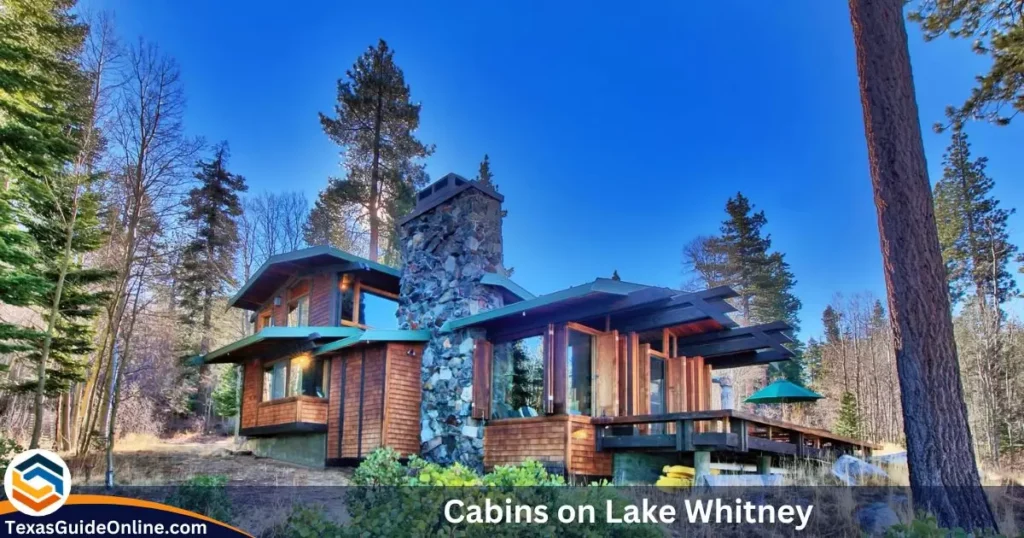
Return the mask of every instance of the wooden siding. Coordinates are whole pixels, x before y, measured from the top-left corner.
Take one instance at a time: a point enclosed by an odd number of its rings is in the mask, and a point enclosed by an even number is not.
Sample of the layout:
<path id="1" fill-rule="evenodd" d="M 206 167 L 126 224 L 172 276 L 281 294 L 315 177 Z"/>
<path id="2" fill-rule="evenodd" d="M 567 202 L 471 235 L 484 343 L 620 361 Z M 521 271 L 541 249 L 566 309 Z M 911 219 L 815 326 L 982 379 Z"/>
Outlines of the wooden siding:
<path id="1" fill-rule="evenodd" d="M 597 453 L 595 449 L 595 429 L 589 417 L 581 416 L 558 415 L 542 417 L 493 420 L 484 428 L 484 467 L 489 470 L 498 465 L 514 465 L 530 459 L 547 464 L 564 466 L 569 474 L 593 476 L 612 476 L 612 456 L 607 453 Z"/>
<path id="2" fill-rule="evenodd" d="M 333 283 L 333 275 L 328 273 L 320 273 L 310 278 L 310 304 L 309 325 L 314 326 L 333 326 L 332 297 L 335 289 Z"/>
<path id="3" fill-rule="evenodd" d="M 422 344 L 382 343 L 343 351 L 331 359 L 331 396 L 328 411 L 328 447 L 327 454 L 329 458 L 360 458 L 382 446 L 390 446 L 405 456 L 419 453 L 419 425 L 421 389 L 420 374 Z"/>
<path id="4" fill-rule="evenodd" d="M 257 416 L 258 408 L 262 395 L 263 384 L 262 379 L 262 369 L 260 361 L 255 359 L 244 362 L 243 385 L 243 392 L 241 404 L 241 428 L 248 428 L 257 426 Z"/>
<path id="5" fill-rule="evenodd" d="M 516 464 L 531 459 L 545 463 L 564 464 L 566 459 L 566 443 L 567 439 L 566 428 L 567 416 L 543 417 L 494 420 L 484 427 L 484 465 L 488 470 L 498 465 L 507 465 Z"/>
<path id="6" fill-rule="evenodd" d="M 420 446 L 420 410 L 422 390 L 421 375 L 421 360 L 423 344 L 407 344 L 390 343 L 387 350 L 385 415 L 384 416 L 385 444 L 395 449 L 403 456 L 418 454 Z"/>
<path id="7" fill-rule="evenodd" d="M 596 428 L 587 417 L 571 417 L 569 423 L 570 429 L 569 473 L 590 476 L 612 476 L 612 454 L 607 452 L 596 452 Z"/>
<path id="8" fill-rule="evenodd" d="M 325 399 L 306 396 L 295 396 L 266 402 L 260 402 L 257 407 L 254 427 L 258 427 L 303 422 L 326 424 L 328 401 Z"/>

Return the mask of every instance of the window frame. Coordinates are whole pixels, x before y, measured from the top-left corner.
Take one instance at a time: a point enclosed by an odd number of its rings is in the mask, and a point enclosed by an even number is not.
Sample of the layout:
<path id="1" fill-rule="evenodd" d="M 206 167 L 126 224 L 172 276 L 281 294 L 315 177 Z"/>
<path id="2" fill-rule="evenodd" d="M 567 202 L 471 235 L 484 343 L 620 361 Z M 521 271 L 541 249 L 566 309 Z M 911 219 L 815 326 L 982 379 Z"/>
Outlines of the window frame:
<path id="1" fill-rule="evenodd" d="M 288 302 L 286 303 L 287 315 L 286 327 L 308 327 L 310 320 L 311 299 L 310 295 L 311 287 L 311 282 L 307 279 L 303 279 L 293 284 L 288 291 Z M 293 324 L 292 313 L 296 310 L 300 311 L 296 316 L 296 324 Z M 298 288 L 303 288 L 302 293 L 293 293 Z M 302 320 L 303 314 L 305 318 L 303 325 Z M 304 304 L 304 309 L 299 308 Z"/>

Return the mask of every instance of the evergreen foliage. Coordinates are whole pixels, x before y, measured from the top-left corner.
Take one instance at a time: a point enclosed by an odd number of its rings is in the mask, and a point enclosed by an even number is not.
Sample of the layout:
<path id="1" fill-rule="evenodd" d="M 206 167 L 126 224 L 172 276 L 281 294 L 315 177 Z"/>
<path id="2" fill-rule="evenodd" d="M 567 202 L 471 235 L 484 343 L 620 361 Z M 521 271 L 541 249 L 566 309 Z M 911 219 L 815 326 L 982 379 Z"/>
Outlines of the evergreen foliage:
<path id="1" fill-rule="evenodd" d="M 239 240 L 237 218 L 243 212 L 238 194 L 248 189 L 242 176 L 229 172 L 227 168 L 228 148 L 223 144 L 216 148 L 213 159 L 198 162 L 195 177 L 200 183 L 190 191 L 184 203 L 186 210 L 183 224 L 194 229 L 194 236 L 185 248 L 177 275 L 178 287 L 180 294 L 179 304 L 183 307 L 183 323 L 201 324 L 206 337 L 210 324 L 210 318 L 214 300 L 226 293 L 227 287 L 235 282 L 233 277 Z"/>
<path id="2" fill-rule="evenodd" d="M 509 404 L 515 409 L 523 407 L 531 407 L 535 409 L 541 409 L 541 399 L 543 381 L 543 377 L 541 361 L 536 357 L 531 357 L 524 343 L 520 340 L 515 342 L 510 349 L 512 364 L 512 374 L 511 385 L 508 395 Z"/>
<path id="3" fill-rule="evenodd" d="M 212 396 L 214 403 L 214 410 L 217 415 L 223 417 L 230 417 L 238 415 L 240 397 L 239 388 L 240 367 L 233 365 L 223 370 Z"/>
<path id="4" fill-rule="evenodd" d="M 613 270 L 613 275 L 612 273 L 611 279 L 615 281 L 621 281 L 621 278 L 618 273 L 617 270 Z"/>
<path id="5" fill-rule="evenodd" d="M 946 112 L 954 125 L 967 119 L 978 118 L 1002 125 L 1008 124 L 1012 117 L 1024 110 L 1024 64 L 1021 60 L 1021 52 L 1024 48 L 1024 19 L 1019 2 L 983 0 L 917 0 L 908 15 L 908 20 L 920 23 L 925 39 L 929 41 L 944 35 L 971 40 L 973 52 L 992 59 L 988 72 L 976 77 L 976 85 L 961 107 L 949 107 Z M 936 130 L 945 128 L 937 123 Z"/>
<path id="6" fill-rule="evenodd" d="M 415 193 L 428 182 L 424 167 L 419 161 L 433 153 L 433 147 L 424 145 L 414 134 L 419 125 L 420 105 L 411 102 L 409 86 L 405 83 L 403 71 L 394 63 L 393 52 L 382 39 L 376 47 L 370 47 L 346 73 L 346 78 L 338 81 L 334 117 L 320 113 L 320 122 L 327 136 L 342 148 L 346 172 L 345 178 L 332 178 L 320 197 L 331 199 L 317 205 L 328 208 L 333 204 L 358 210 L 358 222 L 367 228 L 369 236 L 369 259 L 377 261 L 379 254 L 380 238 L 385 238 L 386 257 L 397 259 L 397 221 L 415 205 Z"/>
<path id="7" fill-rule="evenodd" d="M 714 275 L 715 282 L 706 282 L 705 285 L 730 285 L 738 294 L 737 302 L 740 316 L 749 324 L 764 323 L 779 320 L 785 321 L 798 331 L 801 302 L 793 293 L 796 279 L 782 253 L 771 250 L 771 237 L 762 231 L 768 220 L 763 211 L 754 211 L 754 205 L 741 192 L 726 203 L 727 219 L 722 223 L 719 236 L 700 238 L 684 251 L 687 264 L 701 275 Z M 798 342 L 790 346 L 795 355 L 792 360 L 770 365 L 769 377 L 782 378 L 803 386 L 806 374 L 802 359 L 802 345 Z"/>
<path id="8" fill-rule="evenodd" d="M 498 189 L 497 185 L 493 181 L 493 175 L 490 169 L 489 156 L 485 154 L 479 166 L 479 170 L 476 179 L 478 181 L 483 185 L 487 186 L 497 191 Z"/>
<path id="9" fill-rule="evenodd" d="M 857 403 L 855 395 L 848 391 L 843 393 L 840 403 L 840 412 L 834 430 L 836 434 L 848 437 L 856 438 L 859 434 L 860 430 L 860 422 Z"/>
<path id="10" fill-rule="evenodd" d="M 987 157 L 972 159 L 968 137 L 959 124 L 953 128 L 951 142 L 943 157 L 943 176 L 934 186 L 935 215 L 943 257 L 947 271 L 951 305 L 962 303 L 968 293 L 978 296 L 984 304 L 999 305 L 1013 297 L 1017 290 L 1014 279 L 1007 266 L 1017 251 L 1017 247 L 1010 243 L 1007 228 L 1007 220 L 1014 210 L 1000 207 L 999 202 L 992 194 L 995 181 L 986 174 Z"/>

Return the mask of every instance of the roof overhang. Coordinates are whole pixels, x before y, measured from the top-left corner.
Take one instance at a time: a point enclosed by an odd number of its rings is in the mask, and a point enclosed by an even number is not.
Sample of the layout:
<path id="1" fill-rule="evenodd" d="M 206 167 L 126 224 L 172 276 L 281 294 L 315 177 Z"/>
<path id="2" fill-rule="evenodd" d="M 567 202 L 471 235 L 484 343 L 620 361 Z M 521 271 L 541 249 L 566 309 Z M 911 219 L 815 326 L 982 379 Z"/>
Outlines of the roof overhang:
<path id="1" fill-rule="evenodd" d="M 344 327 L 267 327 L 254 334 L 212 351 L 201 357 L 203 363 L 209 364 L 224 363 L 235 363 L 254 358 L 273 358 L 306 351 L 328 342 L 359 335 L 362 331 L 358 328 Z"/>
<path id="2" fill-rule="evenodd" d="M 251 310 L 256 310 L 266 303 L 276 291 L 294 277 L 323 271 L 350 272 L 358 273 L 362 280 L 373 287 L 398 294 L 401 273 L 399 269 L 368 260 L 329 246 L 318 246 L 275 255 L 269 258 L 228 302 L 228 306 Z"/>
<path id="3" fill-rule="evenodd" d="M 607 311 L 614 311 L 669 299 L 675 292 L 665 288 L 656 288 L 607 279 L 598 279 L 593 282 L 552 293 L 466 317 L 447 321 L 440 330 L 445 332 L 474 327 L 500 331 L 542 326 L 561 321 L 573 321 L 600 314 Z"/>
<path id="4" fill-rule="evenodd" d="M 534 299 L 536 296 L 506 277 L 495 273 L 486 273 L 481 277 L 480 284 L 491 286 L 498 288 L 502 292 L 506 304 L 510 304 L 521 301 Z"/>
<path id="5" fill-rule="evenodd" d="M 721 369 L 764 364 L 791 359 L 794 353 L 785 346 L 794 342 L 789 334 L 793 328 L 786 323 L 781 321 L 771 323 L 744 327 L 735 327 L 720 331 L 680 338 L 677 343 L 677 354 L 681 356 L 700 356 L 715 369 Z"/>
<path id="6" fill-rule="evenodd" d="M 334 352 L 357 345 L 364 344 L 386 342 L 427 342 L 430 338 L 430 330 L 385 330 L 369 329 L 359 334 L 355 335 L 317 347 L 311 352 L 314 357 Z"/>

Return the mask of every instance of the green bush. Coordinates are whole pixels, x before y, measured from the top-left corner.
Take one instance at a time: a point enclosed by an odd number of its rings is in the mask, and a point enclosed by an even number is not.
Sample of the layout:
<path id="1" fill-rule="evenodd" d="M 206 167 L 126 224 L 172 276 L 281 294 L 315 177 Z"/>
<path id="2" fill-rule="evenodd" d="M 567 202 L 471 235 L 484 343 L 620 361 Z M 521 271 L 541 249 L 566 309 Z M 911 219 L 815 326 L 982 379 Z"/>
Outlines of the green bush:
<path id="1" fill-rule="evenodd" d="M 23 451 L 23 448 L 12 439 L 0 437 L 0 476 L 5 476 L 6 471 L 11 461 L 15 456 Z"/>
<path id="2" fill-rule="evenodd" d="M 230 499 L 226 490 L 227 477 L 222 475 L 196 475 L 175 489 L 164 503 L 186 510 L 202 514 L 218 521 L 228 523 L 232 516 Z"/>
<path id="3" fill-rule="evenodd" d="M 283 526 L 274 529 L 265 535 L 269 537 L 292 538 L 314 538 L 344 536 L 343 527 L 329 520 L 324 516 L 323 507 L 309 507 L 295 506 Z"/>
<path id="4" fill-rule="evenodd" d="M 468 538 L 526 538 L 546 536 L 590 537 L 595 536 L 661 536 L 661 532 L 653 526 L 627 525 L 612 525 L 605 523 L 604 509 L 609 498 L 619 510 L 625 502 L 612 487 L 568 488 L 561 476 L 548 473 L 541 463 L 531 460 L 517 465 L 501 466 L 482 476 L 460 464 L 444 467 L 415 456 L 410 457 L 407 465 L 402 465 L 396 453 L 390 449 L 379 449 L 369 455 L 355 473 L 355 484 L 366 486 L 429 486 L 425 487 L 371 487 L 353 488 L 346 496 L 346 507 L 351 518 L 348 525 L 339 529 L 328 526 L 322 535 L 350 535 L 364 537 L 414 536 L 456 536 Z M 455 497 L 470 505 L 483 505 L 487 499 L 500 504 L 509 499 L 512 505 L 548 506 L 548 525 L 506 523 L 499 525 L 451 525 L 444 517 L 444 505 Z M 557 506 L 591 504 L 598 514 L 594 524 L 565 525 L 558 523 L 556 516 Z M 311 523 L 291 526 L 288 536 L 302 536 L 297 529 L 318 530 L 323 517 L 297 512 L 294 519 Z"/>
<path id="5" fill-rule="evenodd" d="M 367 456 L 354 473 L 353 480 L 356 485 L 365 486 L 392 486 L 405 485 L 407 481 L 407 471 L 400 462 L 400 453 L 389 447 L 376 449 Z"/>

